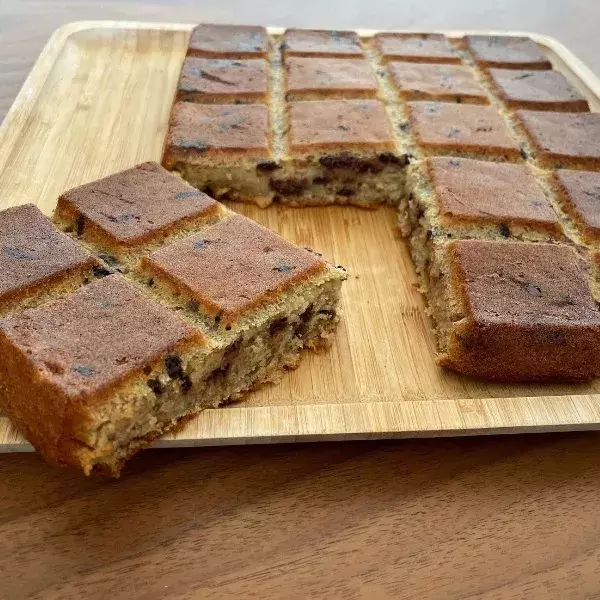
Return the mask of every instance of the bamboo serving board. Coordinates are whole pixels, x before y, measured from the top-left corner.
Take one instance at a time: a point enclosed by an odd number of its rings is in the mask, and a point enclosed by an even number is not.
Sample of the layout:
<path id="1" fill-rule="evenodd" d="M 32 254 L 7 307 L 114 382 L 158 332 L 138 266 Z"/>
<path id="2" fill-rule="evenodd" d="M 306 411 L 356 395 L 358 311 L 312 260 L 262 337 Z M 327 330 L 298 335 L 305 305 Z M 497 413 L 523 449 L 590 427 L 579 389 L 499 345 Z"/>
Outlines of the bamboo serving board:
<path id="1" fill-rule="evenodd" d="M 181 431 L 158 442 L 157 446 L 181 446 L 394 437 L 458 435 L 536 431 L 600 429 L 600 380 L 584 384 L 506 385 L 475 380 L 436 368 L 429 322 L 406 247 L 395 232 L 395 212 L 390 208 L 369 211 L 351 207 L 333 207 L 298 209 L 275 206 L 265 209 L 233 203 L 230 207 L 256 220 L 298 244 L 315 248 L 336 264 L 343 264 L 350 274 L 343 291 L 343 315 L 332 350 L 320 355 L 306 353 L 297 371 L 287 373 L 280 385 L 264 387 L 234 406 L 204 412 Z M 53 35 L 0 128 L 0 209 L 32 201 L 50 216 L 61 191 L 149 160 L 160 160 L 173 96 L 192 25 L 115 22 L 83 22 L 66 25 Z M 600 111 L 600 81 L 563 46 L 551 38 L 527 33 L 541 45 L 556 69 L 561 71 L 586 95 L 594 111 Z M 0 451 L 24 451 L 32 449 L 6 418 L 0 414 Z M 443 32 L 453 37 L 466 32 Z"/>

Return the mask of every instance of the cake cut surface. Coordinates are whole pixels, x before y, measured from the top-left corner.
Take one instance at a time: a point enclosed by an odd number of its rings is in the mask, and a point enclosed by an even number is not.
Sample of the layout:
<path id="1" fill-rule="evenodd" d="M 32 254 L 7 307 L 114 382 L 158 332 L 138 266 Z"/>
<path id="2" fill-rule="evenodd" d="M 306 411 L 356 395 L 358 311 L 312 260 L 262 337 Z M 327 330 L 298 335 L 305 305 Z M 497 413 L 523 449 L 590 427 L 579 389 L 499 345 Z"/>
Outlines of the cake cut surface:
<path id="1" fill-rule="evenodd" d="M 476 80 L 471 69 L 461 65 L 449 65 L 423 64 L 408 62 L 389 61 L 388 67 L 392 81 L 401 98 L 405 100 L 424 100 L 456 102 L 466 102 L 480 104 L 488 104 L 489 102 L 486 92 Z"/>
<path id="2" fill-rule="evenodd" d="M 523 132 L 527 137 L 534 150 L 536 159 L 542 166 L 559 168 L 566 166 L 578 169 L 591 170 L 600 170 L 600 113 L 555 113 L 547 111 L 517 110 L 516 116 Z"/>
<path id="3" fill-rule="evenodd" d="M 220 25 L 214 24 L 200 24 L 192 31 L 187 54 L 198 56 L 228 58 L 240 58 L 267 57 L 268 49 L 268 37 L 266 28 L 259 26 Z"/>
<path id="4" fill-rule="evenodd" d="M 596 246 L 600 241 L 600 173 L 585 171 L 560 169 L 553 174 L 552 182 L 556 190 L 563 209 L 573 221 L 584 242 Z"/>
<path id="5" fill-rule="evenodd" d="M 0 213 L 0 313 L 12 305 L 25 301 L 34 302 L 39 294 L 43 295 L 44 288 L 77 285 L 93 268 L 98 263 L 88 252 L 79 246 L 70 238 L 55 228 L 36 206 L 29 204 L 6 209 Z"/>
<path id="6" fill-rule="evenodd" d="M 588 112 L 589 108 L 587 101 L 581 93 L 572 86 L 562 73 L 552 70 L 489 69 L 489 75 L 490 79 L 499 97 L 511 108 L 526 108 L 536 110 L 547 110 L 569 112 Z"/>
<path id="7" fill-rule="evenodd" d="M 438 363 L 469 375 L 507 381 L 587 379 L 600 375 L 600 356 L 597 351 L 600 340 L 600 312 L 590 289 L 588 266 L 571 246 L 471 240 L 452 241 L 438 247 L 429 295 L 430 305 L 435 305 L 439 348 Z"/>
<path id="8" fill-rule="evenodd" d="M 374 44 L 381 54 L 384 60 L 393 59 L 414 62 L 447 63 L 461 63 L 460 57 L 457 52 L 450 44 L 447 38 L 440 34 L 420 33 L 379 33 L 374 36 Z"/>
<path id="9" fill-rule="evenodd" d="M 299 101 L 290 103 L 290 148 L 292 152 L 311 152 L 317 149 L 336 148 L 343 150 L 348 148 L 383 149 L 394 149 L 394 144 L 392 131 L 382 103 L 378 100 L 328 100 L 316 102 L 305 102 Z"/>
<path id="10" fill-rule="evenodd" d="M 410 102 L 408 105 L 411 130 L 422 150 L 428 154 L 451 154 L 474 158 L 484 157 L 493 159 L 512 160 L 519 160 L 521 156 L 518 142 L 511 136 L 506 124 L 495 108 L 491 106 L 459 105 L 450 103 L 432 102 Z"/>
<path id="11" fill-rule="evenodd" d="M 463 42 L 471 52 L 477 64 L 483 66 L 522 69 L 551 69 L 552 65 L 540 48 L 537 43 L 528 37 L 514 36 L 469 35 L 463 38 Z"/>
<path id="12" fill-rule="evenodd" d="M 375 76 L 366 60 L 359 58 L 312 58 L 291 56 L 285 60 L 286 80 L 286 99 L 317 99 L 325 97 L 340 97 L 344 98 L 359 97 L 374 97 L 377 92 L 377 82 Z"/>
<path id="13" fill-rule="evenodd" d="M 199 223 L 216 216 L 220 208 L 216 201 L 173 175 L 156 163 L 149 162 L 71 190 L 60 196 L 54 218 L 65 227 L 91 243 L 118 254 L 136 247 L 143 243 L 155 240 L 185 223 Z"/>
<path id="14" fill-rule="evenodd" d="M 295 56 L 308 56 L 343 57 L 360 56 L 364 54 L 360 39 L 356 33 L 351 31 L 318 30 L 286 29 L 282 49 L 284 55 Z"/>
<path id="15" fill-rule="evenodd" d="M 268 90 L 268 63 L 263 59 L 222 59 L 188 56 L 184 61 L 178 87 L 178 99 L 183 100 L 207 103 L 266 102 Z"/>
<path id="16" fill-rule="evenodd" d="M 240 215 L 234 215 L 200 231 L 198 235 L 190 236 L 157 251 L 144 260 L 144 271 L 157 278 L 164 278 L 168 285 L 196 301 L 202 308 L 203 312 L 211 316 L 219 315 L 221 323 L 230 324 L 250 309 L 275 299 L 277 295 L 302 280 L 326 270 L 326 263 L 311 253 L 290 243 L 273 232 Z"/>

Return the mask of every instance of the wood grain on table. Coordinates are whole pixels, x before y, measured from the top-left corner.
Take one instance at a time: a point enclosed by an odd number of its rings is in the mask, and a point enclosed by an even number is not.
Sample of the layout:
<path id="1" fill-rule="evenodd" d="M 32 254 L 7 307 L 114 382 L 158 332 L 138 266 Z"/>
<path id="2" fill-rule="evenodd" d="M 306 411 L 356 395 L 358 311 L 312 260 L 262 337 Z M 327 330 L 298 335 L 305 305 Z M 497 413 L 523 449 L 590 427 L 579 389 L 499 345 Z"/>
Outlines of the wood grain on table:
<path id="1" fill-rule="evenodd" d="M 600 436 L 591 433 L 527 436 L 147 451 L 135 459 L 118 482 L 102 482 L 47 466 L 35 454 L 0 455 L 0 598 L 328 598 L 361 599 L 382 598 L 473 599 L 522 598 L 600 598 Z M 4 116 L 34 60 L 54 28 L 68 21 L 95 18 L 190 22 L 204 20 L 339 27 L 484 28 L 533 30 L 556 36 L 599 73 L 600 41 L 596 33 L 600 4 L 581 0 L 565 2 L 543 0 L 491 2 L 469 0 L 391 3 L 385 0 L 354 2 L 221 0 L 160 2 L 43 2 L 4 0 L 0 2 L 0 119 Z"/>

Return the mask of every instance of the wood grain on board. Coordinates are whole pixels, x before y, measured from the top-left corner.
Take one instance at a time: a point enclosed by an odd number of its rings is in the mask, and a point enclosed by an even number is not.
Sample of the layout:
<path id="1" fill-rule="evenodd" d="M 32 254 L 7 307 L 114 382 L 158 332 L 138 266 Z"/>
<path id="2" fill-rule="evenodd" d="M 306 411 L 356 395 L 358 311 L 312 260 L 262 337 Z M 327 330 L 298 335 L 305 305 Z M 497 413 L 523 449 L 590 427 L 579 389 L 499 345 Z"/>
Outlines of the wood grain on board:
<path id="1" fill-rule="evenodd" d="M 157 450 L 141 453 L 117 482 L 106 483 L 50 467 L 33 454 L 0 454 L 0 598 L 29 598 L 236 598 L 461 599 L 494 600 L 504 598 L 574 599 L 600 597 L 600 494 L 599 437 L 591 432 L 526 436 Z M 208 20 L 338 27 L 377 26 L 431 29 L 465 27 L 530 29 L 554 34 L 598 70 L 600 4 L 587 1 L 482 3 L 471 0 L 390 3 L 385 0 L 342 4 L 310 0 L 299 2 L 251 3 L 244 0 L 193 2 L 187 0 L 108 2 L 6 0 L 0 3 L 0 119 L 4 115 L 52 29 L 67 21 L 90 18 L 118 18 L 189 22 Z"/>

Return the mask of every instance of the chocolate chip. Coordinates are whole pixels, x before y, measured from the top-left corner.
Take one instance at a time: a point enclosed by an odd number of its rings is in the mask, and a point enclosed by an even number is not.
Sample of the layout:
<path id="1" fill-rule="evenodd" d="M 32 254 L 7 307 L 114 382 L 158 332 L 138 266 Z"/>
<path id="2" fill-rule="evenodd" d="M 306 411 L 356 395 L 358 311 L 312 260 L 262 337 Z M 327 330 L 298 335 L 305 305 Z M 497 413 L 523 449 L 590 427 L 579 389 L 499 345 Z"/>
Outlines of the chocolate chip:
<path id="1" fill-rule="evenodd" d="M 221 316 L 220 315 L 216 315 L 218 316 L 215 316 L 214 321 L 215 319 L 215 324 L 219 324 L 221 320 Z"/>
<path id="2" fill-rule="evenodd" d="M 527 159 L 529 158 L 529 154 L 528 153 L 525 149 L 524 145 L 522 144 L 523 143 L 519 144 L 519 151 L 523 159 Z"/>
<path id="3" fill-rule="evenodd" d="M 190 197 L 194 197 L 199 195 L 199 192 L 195 190 L 192 191 L 180 192 L 176 194 L 175 198 L 179 200 L 185 199 Z"/>
<path id="4" fill-rule="evenodd" d="M 455 100 L 457 104 L 461 104 L 462 102 L 462 98 L 460 96 L 456 96 Z"/>
<path id="5" fill-rule="evenodd" d="M 169 377 L 173 379 L 180 378 L 184 377 L 181 358 L 176 355 L 167 355 L 164 361 L 166 370 Z"/>
<path id="6" fill-rule="evenodd" d="M 197 249 L 203 249 L 210 245 L 212 242 L 209 240 L 200 239 L 202 240 L 197 240 L 194 244 L 194 248 Z"/>
<path id="7" fill-rule="evenodd" d="M 475 131 L 478 132 L 490 132 L 492 131 L 492 127 L 490 126 L 478 126 Z"/>
<path id="8" fill-rule="evenodd" d="M 76 232 L 79 237 L 83 234 L 85 226 L 85 219 L 83 215 L 79 215 L 76 220 L 75 222 L 76 226 Z"/>
<path id="9" fill-rule="evenodd" d="M 199 304 L 197 300 L 195 299 L 191 298 L 187 301 L 186 305 L 187 309 L 193 312 L 197 312 L 199 308 Z"/>
<path id="10" fill-rule="evenodd" d="M 460 161 L 456 159 L 450 159 L 448 162 L 448 164 L 452 166 L 459 167 L 460 165 Z"/>
<path id="11" fill-rule="evenodd" d="M 282 273 L 290 272 L 295 268 L 294 266 L 284 265 L 275 266 L 272 270 Z"/>
<path id="12" fill-rule="evenodd" d="M 104 267 L 100 265 L 95 265 L 92 267 L 92 271 L 95 276 L 95 277 L 100 278 L 105 277 L 114 273 L 114 271 L 108 267 Z"/>
<path id="13" fill-rule="evenodd" d="M 399 156 L 391 152 L 379 153 L 378 157 L 379 161 L 384 164 L 395 164 L 401 166 L 406 166 L 408 163 L 408 158 L 406 154 L 401 155 Z"/>
<path id="14" fill-rule="evenodd" d="M 93 366 L 85 365 L 77 365 L 72 369 L 81 375 L 85 377 L 90 377 L 94 375 L 95 371 L 95 370 Z"/>
<path id="15" fill-rule="evenodd" d="M 183 393 L 187 393 L 192 387 L 192 383 L 189 377 L 190 376 L 185 375 L 180 378 L 180 383 L 181 389 Z"/>
<path id="16" fill-rule="evenodd" d="M 340 124 L 341 125 L 337 125 L 337 129 L 344 131 L 348 131 L 351 129 L 348 126 Z"/>
<path id="17" fill-rule="evenodd" d="M 119 263 L 117 259 L 113 256 L 108 254 L 102 253 L 97 255 L 99 256 L 98 257 L 110 266 L 113 267 L 117 267 Z"/>
<path id="18" fill-rule="evenodd" d="M 510 231 L 509 227 L 505 224 L 501 224 L 499 227 L 499 229 L 500 235 L 501 235 L 506 238 L 508 238 L 510 235 Z"/>
<path id="19" fill-rule="evenodd" d="M 2 251 L 4 255 L 10 258 L 20 260 L 30 260 L 36 258 L 31 254 L 18 248 L 12 247 L 3 247 Z"/>
<path id="20" fill-rule="evenodd" d="M 313 178 L 313 184 L 321 185 L 325 185 L 331 181 L 329 177 L 323 176 L 317 176 Z"/>
<path id="21" fill-rule="evenodd" d="M 154 286 L 154 282 L 155 283 L 153 278 L 151 277 L 149 277 L 147 282 L 150 287 Z"/>
<path id="22" fill-rule="evenodd" d="M 165 389 L 163 384 L 161 383 L 159 379 L 155 378 L 147 380 L 147 384 L 150 388 L 156 395 L 160 395 L 164 393 Z"/>
<path id="23" fill-rule="evenodd" d="M 534 296 L 538 297 L 542 295 L 542 291 L 540 287 L 534 284 L 530 283 L 523 286 L 526 292 L 533 296 Z"/>
<path id="24" fill-rule="evenodd" d="M 263 161 L 259 162 L 256 166 L 257 171 L 270 172 L 276 170 L 280 168 L 280 165 L 275 161 L 269 160 L 271 161 Z"/>
<path id="25" fill-rule="evenodd" d="M 410 123 L 408 122 L 403 122 L 398 125 L 398 129 L 403 132 L 406 133 L 410 130 Z"/>
<path id="26" fill-rule="evenodd" d="M 144 374 L 149 375 L 151 373 L 152 369 L 152 367 L 148 365 L 147 365 L 143 367 L 143 370 Z"/>
<path id="27" fill-rule="evenodd" d="M 295 325 L 294 332 L 297 337 L 301 339 L 305 338 L 308 332 L 308 326 L 313 316 L 314 310 L 313 304 L 310 304 L 299 316 L 299 320 Z"/>
<path id="28" fill-rule="evenodd" d="M 353 189 L 348 187 L 344 187 L 338 190 L 337 189 L 337 194 L 342 196 L 349 197 L 353 196 L 357 192 Z"/>
<path id="29" fill-rule="evenodd" d="M 284 330 L 287 326 L 288 322 L 288 318 L 282 317 L 272 322 L 269 326 L 269 335 L 273 336 Z"/>
<path id="30" fill-rule="evenodd" d="M 331 169 L 342 169 L 354 171 L 361 173 L 370 172 L 377 173 L 382 170 L 381 164 L 377 161 L 373 159 L 366 159 L 354 156 L 346 152 L 345 152 L 334 155 L 327 155 L 320 157 L 319 162 L 324 168 Z"/>
<path id="31" fill-rule="evenodd" d="M 456 128 L 452 127 L 448 132 L 447 137 L 452 138 L 456 137 L 460 132 L 460 130 Z"/>
<path id="32" fill-rule="evenodd" d="M 308 182 L 306 178 L 298 178 L 288 177 L 290 178 L 275 179 L 271 178 L 269 181 L 270 188 L 282 195 L 295 195 L 300 193 L 308 186 Z"/>

